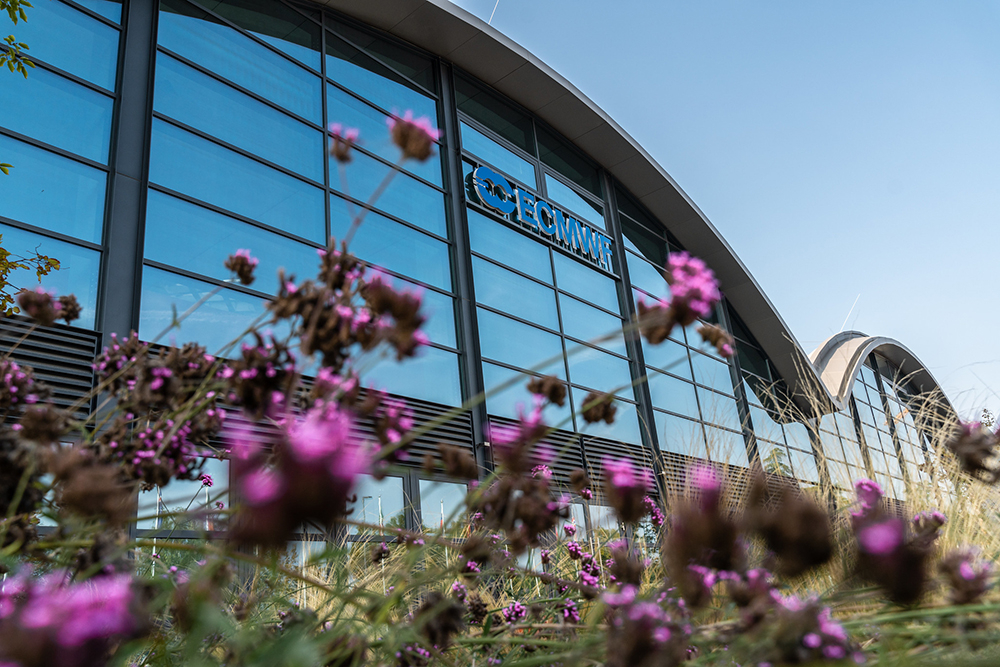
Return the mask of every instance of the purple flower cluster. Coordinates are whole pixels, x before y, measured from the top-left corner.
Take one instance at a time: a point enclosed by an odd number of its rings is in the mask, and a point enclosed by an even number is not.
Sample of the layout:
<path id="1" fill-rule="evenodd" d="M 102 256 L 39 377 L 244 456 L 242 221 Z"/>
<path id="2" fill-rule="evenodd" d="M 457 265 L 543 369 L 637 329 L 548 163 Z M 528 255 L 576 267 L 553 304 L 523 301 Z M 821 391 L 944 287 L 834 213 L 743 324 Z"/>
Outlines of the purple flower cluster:
<path id="1" fill-rule="evenodd" d="M 289 420 L 283 427 L 283 436 L 271 456 L 259 441 L 250 436 L 234 442 L 232 462 L 234 484 L 246 504 L 234 518 L 233 536 L 237 541 L 272 545 L 283 544 L 296 527 L 309 520 L 326 526 L 344 514 L 349 496 L 359 476 L 370 469 L 369 452 L 350 436 L 352 418 L 335 403 L 314 406 L 300 419 Z"/>
<path id="2" fill-rule="evenodd" d="M 626 667 L 655 664 L 674 665 L 683 663 L 687 657 L 688 640 L 691 630 L 689 626 L 678 623 L 658 602 L 639 598 L 636 586 L 627 585 L 619 593 L 604 593 L 603 600 L 613 611 L 610 620 L 606 664 L 610 667 Z"/>
<path id="3" fill-rule="evenodd" d="M 646 509 L 648 515 L 653 526 L 658 529 L 662 527 L 666 520 L 665 514 L 662 510 L 651 497 L 647 496 L 643 500 L 643 504 Z"/>
<path id="4" fill-rule="evenodd" d="M 700 258 L 694 257 L 685 252 L 671 253 L 668 259 L 667 276 L 671 293 L 671 306 L 678 314 L 678 322 L 685 326 L 694 320 L 680 315 L 689 313 L 702 319 L 710 316 L 713 306 L 722 298 L 714 274 Z"/>
<path id="5" fill-rule="evenodd" d="M 993 569 L 991 562 L 982 560 L 978 551 L 971 548 L 953 550 L 943 558 L 939 565 L 939 569 L 950 587 L 950 599 L 955 604 L 972 604 L 980 601 L 982 597 L 990 588 Z"/>
<path id="6" fill-rule="evenodd" d="M 9 414 L 28 405 L 32 405 L 38 402 L 39 398 L 32 369 L 20 366 L 10 358 L 0 360 L 0 409 Z"/>
<path id="7" fill-rule="evenodd" d="M 563 621 L 568 624 L 578 624 L 580 621 L 579 609 L 575 601 L 569 598 L 565 599 L 562 611 Z"/>
<path id="8" fill-rule="evenodd" d="M 451 590 L 452 594 L 460 603 L 465 603 L 468 596 L 468 589 L 464 584 L 458 581 L 452 583 Z"/>
<path id="9" fill-rule="evenodd" d="M 330 123 L 328 129 L 331 139 L 329 150 L 330 154 L 340 163 L 348 163 L 351 159 L 351 150 L 358 142 L 360 133 L 358 129 L 343 126 L 341 123 Z"/>
<path id="10" fill-rule="evenodd" d="M 528 613 L 528 608 L 519 602 L 515 601 L 510 603 L 511 604 L 500 611 L 505 623 L 509 625 L 513 625 L 525 619 Z"/>
<path id="11" fill-rule="evenodd" d="M 69 667 L 104 665 L 112 645 L 143 630 L 144 623 L 137 616 L 131 576 L 117 575 L 70 584 L 68 573 L 56 572 L 37 578 L 31 577 L 30 569 L 24 568 L 19 574 L 0 583 L 0 664 L 8 663 L 30 667 L 53 664 Z"/>

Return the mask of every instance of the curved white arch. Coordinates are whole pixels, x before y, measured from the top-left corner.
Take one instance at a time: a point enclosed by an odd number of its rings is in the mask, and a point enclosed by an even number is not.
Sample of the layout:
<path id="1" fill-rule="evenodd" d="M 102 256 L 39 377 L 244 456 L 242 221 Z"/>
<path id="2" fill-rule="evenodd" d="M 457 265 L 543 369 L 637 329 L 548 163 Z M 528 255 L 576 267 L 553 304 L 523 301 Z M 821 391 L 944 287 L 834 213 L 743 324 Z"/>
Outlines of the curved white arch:
<path id="1" fill-rule="evenodd" d="M 892 338 L 877 336 L 869 336 L 859 331 L 843 331 L 829 338 L 810 354 L 810 362 L 840 410 L 846 408 L 862 364 L 871 353 L 877 351 L 899 368 L 901 374 L 921 395 L 933 395 L 937 404 L 950 420 L 956 417 L 955 411 L 932 373 L 905 345 Z"/>

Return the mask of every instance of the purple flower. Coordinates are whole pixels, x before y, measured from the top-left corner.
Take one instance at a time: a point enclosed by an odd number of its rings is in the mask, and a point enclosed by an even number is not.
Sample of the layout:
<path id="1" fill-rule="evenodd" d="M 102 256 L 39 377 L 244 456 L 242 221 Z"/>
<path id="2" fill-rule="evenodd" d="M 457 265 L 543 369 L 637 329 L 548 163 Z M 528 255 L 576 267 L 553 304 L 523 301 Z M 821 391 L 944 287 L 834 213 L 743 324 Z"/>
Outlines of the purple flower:
<path id="1" fill-rule="evenodd" d="M 546 465 L 543 464 L 535 466 L 532 470 L 532 476 L 547 479 L 551 479 L 553 475 L 552 470 Z"/>
<path id="2" fill-rule="evenodd" d="M 583 553 L 582 549 L 578 542 L 574 541 L 566 542 L 566 549 L 571 559 L 577 560 L 583 557 Z"/>
<path id="3" fill-rule="evenodd" d="M 652 484 L 652 474 L 647 468 L 637 468 L 630 458 L 614 459 L 606 457 L 603 461 L 603 470 L 606 487 L 606 495 L 609 503 L 615 510 L 620 520 L 626 523 L 634 523 L 647 513 L 644 500 Z"/>
<path id="4" fill-rule="evenodd" d="M 564 622 L 568 623 L 577 624 L 580 622 L 579 610 L 575 601 L 571 599 L 565 599 L 562 613 Z"/>
<path id="5" fill-rule="evenodd" d="M 886 556 L 892 553 L 902 544 L 904 536 L 903 529 L 901 522 L 893 518 L 867 525 L 859 530 L 857 536 L 859 544 L 862 550 L 874 556 Z"/>
<path id="6" fill-rule="evenodd" d="M 213 477 L 209 474 L 205 473 L 200 475 L 199 479 L 204 487 L 209 487 L 209 488 L 213 486 Z"/>
<path id="7" fill-rule="evenodd" d="M 577 526 L 571 523 L 563 525 L 563 529 L 567 537 L 572 537 L 576 534 L 577 530 Z"/>
<path id="8" fill-rule="evenodd" d="M 721 298 L 717 282 L 713 273 L 701 259 L 692 256 L 685 252 L 670 254 L 668 260 L 668 279 L 671 295 L 671 305 L 678 314 L 678 320 L 683 325 L 690 323 L 690 319 L 681 315 L 688 312 L 704 319 L 710 315 L 714 306 Z"/>
<path id="9" fill-rule="evenodd" d="M 864 511 L 871 510 L 878 506 L 884 494 L 880 485 L 873 481 L 868 479 L 861 479 L 855 482 L 855 489 L 860 505 Z"/>
<path id="10" fill-rule="evenodd" d="M 528 608 L 519 602 L 514 601 L 500 612 L 505 622 L 509 625 L 517 623 L 527 617 Z"/>
<path id="11" fill-rule="evenodd" d="M 351 159 L 351 149 L 357 144 L 359 137 L 359 130 L 355 128 L 348 128 L 339 123 L 330 123 L 328 129 L 332 139 L 330 144 L 329 151 L 331 155 L 341 163 L 348 163 Z"/>

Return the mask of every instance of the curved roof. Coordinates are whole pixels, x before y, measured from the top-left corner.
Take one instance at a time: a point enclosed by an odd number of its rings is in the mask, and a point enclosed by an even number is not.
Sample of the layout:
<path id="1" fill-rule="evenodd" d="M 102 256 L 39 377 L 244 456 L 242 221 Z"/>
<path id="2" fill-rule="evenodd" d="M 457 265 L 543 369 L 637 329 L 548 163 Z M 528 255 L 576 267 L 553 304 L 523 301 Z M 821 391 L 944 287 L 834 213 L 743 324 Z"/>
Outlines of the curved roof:
<path id="1" fill-rule="evenodd" d="M 955 411 L 937 381 L 923 363 L 904 345 L 891 338 L 867 335 L 857 331 L 843 331 L 829 338 L 810 354 L 810 361 L 835 401 L 839 409 L 845 408 L 861 366 L 869 354 L 876 351 L 898 367 L 901 379 L 906 379 L 918 393 L 930 395 L 946 420 L 955 419 Z"/>
<path id="2" fill-rule="evenodd" d="M 836 365 L 825 363 L 819 373 L 752 275 L 702 211 L 659 164 L 628 133 L 576 87 L 513 40 L 447 0 L 313 0 L 384 31 L 447 60 L 495 88 L 552 126 L 610 172 L 665 225 L 687 250 L 707 261 L 716 273 L 724 293 L 788 385 L 794 400 L 806 414 L 819 407 L 830 411 L 842 407 L 844 382 L 839 375 L 831 385 L 825 381 L 828 372 L 836 375 Z M 869 339 L 891 359 L 898 350 L 916 359 L 906 348 L 889 339 Z M 939 387 L 923 366 L 919 365 L 929 386 Z M 846 336 L 844 344 L 861 333 L 849 332 L 833 337 Z M 831 361 L 840 353 L 830 348 Z"/>

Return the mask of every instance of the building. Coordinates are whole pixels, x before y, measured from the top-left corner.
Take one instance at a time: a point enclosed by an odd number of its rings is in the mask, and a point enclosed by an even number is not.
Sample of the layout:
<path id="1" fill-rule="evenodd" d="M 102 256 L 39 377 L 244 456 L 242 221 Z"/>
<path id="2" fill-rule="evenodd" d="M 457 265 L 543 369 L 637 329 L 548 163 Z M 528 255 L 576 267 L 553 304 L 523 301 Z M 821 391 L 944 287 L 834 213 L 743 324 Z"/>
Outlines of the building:
<path id="1" fill-rule="evenodd" d="M 385 130 L 386 115 L 411 110 L 444 130 L 437 155 L 424 164 L 408 163 L 379 199 L 351 246 L 355 254 L 421 289 L 433 315 L 428 331 L 432 343 L 421 357 L 400 367 L 379 361 L 368 376 L 407 400 L 421 423 L 527 370 L 560 375 L 570 386 L 569 408 L 547 415 L 560 429 L 551 439 L 560 452 L 556 475 L 625 451 L 656 466 L 666 479 L 678 479 L 687 461 L 705 458 L 745 468 L 754 458 L 802 482 L 849 490 L 851 480 L 870 475 L 903 501 L 909 485 L 928 479 L 922 465 L 927 444 L 910 411 L 913 399 L 939 393 L 937 382 L 909 350 L 893 340 L 844 331 L 808 356 L 744 266 L 694 203 L 656 162 L 586 96 L 521 47 L 446 0 L 330 0 L 325 4 L 276 0 L 55 0 L 37 4 L 17 33 L 38 65 L 26 80 L 9 76 L 0 87 L 0 158 L 15 165 L 11 176 L 0 178 L 0 229 L 5 247 L 20 253 L 37 247 L 65 265 L 46 285 L 77 295 L 85 309 L 78 326 L 38 330 L 14 354 L 34 366 L 67 403 L 92 386 L 89 361 L 111 333 L 135 329 L 152 340 L 180 313 L 205 300 L 168 338 L 220 348 L 261 314 L 279 266 L 302 277 L 315 272 L 315 249 L 346 232 L 351 209 L 364 203 L 399 157 Z M 638 300 L 667 294 L 660 270 L 669 252 L 683 249 L 708 261 L 726 294 L 715 319 L 738 338 L 738 354 L 728 362 L 700 344 L 692 327 L 655 348 L 621 332 Z M 409 502 L 417 509 L 404 520 L 434 525 L 454 507 L 459 487 L 429 481 L 415 470 L 361 490 L 359 515 L 389 521 Z M 446 440 L 472 449 L 488 464 L 487 422 L 511 419 L 526 395 L 519 381 L 420 441 L 418 449 Z M 591 389 L 614 389 L 619 399 L 615 424 L 587 428 L 572 412 Z M 364 142 L 343 175 L 327 155 L 327 125 L 334 121 L 360 129 Z M 254 289 L 230 283 L 222 260 L 237 248 L 249 248 L 261 261 Z M 579 511 L 579 521 L 595 526 L 608 518 L 597 503 Z M 3 322 L 8 340 L 25 326 L 14 319 Z M 953 411 L 940 396 L 942 419 Z"/>

